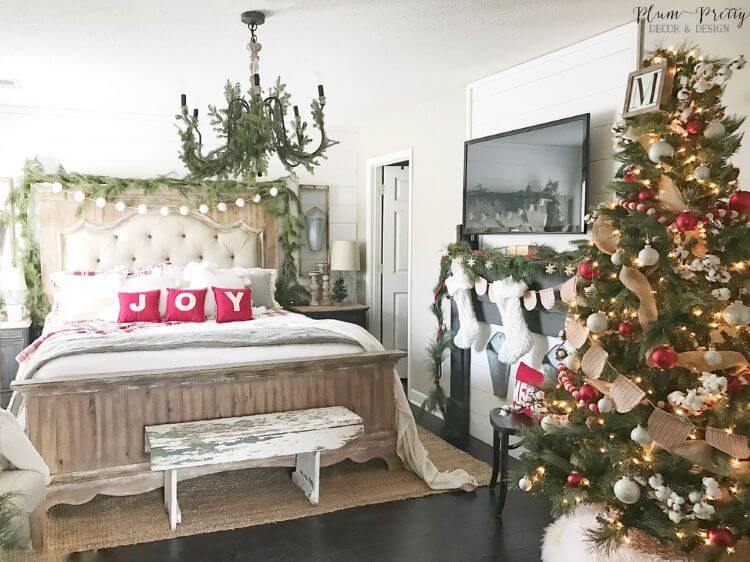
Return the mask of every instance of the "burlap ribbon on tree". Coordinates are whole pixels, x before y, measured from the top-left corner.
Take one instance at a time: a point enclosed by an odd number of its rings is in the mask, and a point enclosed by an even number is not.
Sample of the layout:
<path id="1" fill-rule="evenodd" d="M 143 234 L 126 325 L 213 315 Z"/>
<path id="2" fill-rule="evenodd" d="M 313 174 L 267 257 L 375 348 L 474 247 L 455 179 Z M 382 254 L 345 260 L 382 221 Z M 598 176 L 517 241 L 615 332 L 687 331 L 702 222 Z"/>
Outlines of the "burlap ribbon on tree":
<path id="1" fill-rule="evenodd" d="M 636 269 L 624 266 L 620 270 L 619 278 L 623 285 L 629 290 L 636 295 L 639 300 L 640 304 L 638 311 L 638 318 L 644 332 L 648 332 L 658 318 L 658 312 L 651 286 L 645 275 Z"/>
<path id="2" fill-rule="evenodd" d="M 718 351 L 721 358 L 720 363 L 711 365 L 706 362 L 704 357 L 705 351 L 690 351 L 678 353 L 678 358 L 677 365 L 681 367 L 690 369 L 699 372 L 711 372 L 734 368 L 738 370 L 741 370 L 748 366 L 748 362 L 744 356 L 740 353 L 735 351 Z"/>
<path id="3" fill-rule="evenodd" d="M 611 219 L 603 215 L 599 215 L 592 226 L 592 242 L 601 252 L 610 255 L 617 251 L 620 238 L 620 232 L 614 225 Z"/>

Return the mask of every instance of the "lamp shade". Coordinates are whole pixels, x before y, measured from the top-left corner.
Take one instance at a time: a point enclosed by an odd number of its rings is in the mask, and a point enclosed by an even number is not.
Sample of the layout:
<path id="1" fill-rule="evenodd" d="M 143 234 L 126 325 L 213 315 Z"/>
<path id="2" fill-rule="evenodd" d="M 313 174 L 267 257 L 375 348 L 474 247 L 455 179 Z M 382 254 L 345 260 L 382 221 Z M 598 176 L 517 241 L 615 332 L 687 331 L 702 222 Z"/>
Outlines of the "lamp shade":
<path id="1" fill-rule="evenodd" d="M 26 291 L 27 287 L 23 268 L 19 267 L 3 267 L 0 276 L 0 288 L 3 292 L 16 291 Z"/>
<path id="2" fill-rule="evenodd" d="M 333 241 L 331 245 L 330 262 L 330 269 L 333 271 L 359 271 L 360 267 L 359 252 L 357 241 Z"/>

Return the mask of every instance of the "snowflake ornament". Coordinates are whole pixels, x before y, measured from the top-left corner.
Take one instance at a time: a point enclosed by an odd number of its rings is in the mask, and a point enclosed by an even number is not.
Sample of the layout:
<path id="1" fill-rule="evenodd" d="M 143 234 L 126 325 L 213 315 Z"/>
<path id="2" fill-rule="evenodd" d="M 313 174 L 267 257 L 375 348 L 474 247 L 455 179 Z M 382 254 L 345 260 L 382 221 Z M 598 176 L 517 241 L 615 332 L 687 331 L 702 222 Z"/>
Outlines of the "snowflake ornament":
<path id="1" fill-rule="evenodd" d="M 485 264 L 485 268 L 487 269 L 491 269 L 494 265 L 494 262 L 491 260 L 486 260 Z"/>
<path id="2" fill-rule="evenodd" d="M 555 273 L 556 271 L 556 267 L 553 263 L 549 263 L 545 268 L 545 270 L 546 274 L 551 275 Z"/>
<path id="3" fill-rule="evenodd" d="M 566 266 L 564 270 L 565 274 L 570 277 L 571 276 L 575 273 L 576 270 L 574 266 L 570 264 Z"/>
<path id="4" fill-rule="evenodd" d="M 472 267 L 476 265 L 476 259 L 472 256 L 467 259 L 466 264 L 467 266 Z"/>

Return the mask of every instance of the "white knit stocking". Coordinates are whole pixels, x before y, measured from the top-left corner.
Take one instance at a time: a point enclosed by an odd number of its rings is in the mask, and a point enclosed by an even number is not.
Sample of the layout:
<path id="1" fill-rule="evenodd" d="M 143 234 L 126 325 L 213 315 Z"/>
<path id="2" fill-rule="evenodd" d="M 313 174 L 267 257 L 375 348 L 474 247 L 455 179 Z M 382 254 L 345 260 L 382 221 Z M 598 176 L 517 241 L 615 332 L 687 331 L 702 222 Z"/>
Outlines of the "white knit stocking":
<path id="1" fill-rule="evenodd" d="M 496 304 L 501 316 L 506 339 L 502 346 L 497 352 L 499 362 L 510 364 L 517 362 L 520 358 L 531 350 L 533 342 L 530 332 L 523 316 L 520 299 L 528 288 L 526 284 L 508 277 L 504 279 L 493 282 L 490 288 L 490 297 Z"/>
<path id="2" fill-rule="evenodd" d="M 478 332 L 478 324 L 471 300 L 471 291 L 473 288 L 473 284 L 465 271 L 461 262 L 457 260 L 453 260 L 451 264 L 451 275 L 446 279 L 445 284 L 448 293 L 454 301 L 457 308 L 460 324 L 459 329 L 454 338 L 454 344 L 461 349 L 467 349 L 471 347 Z"/>

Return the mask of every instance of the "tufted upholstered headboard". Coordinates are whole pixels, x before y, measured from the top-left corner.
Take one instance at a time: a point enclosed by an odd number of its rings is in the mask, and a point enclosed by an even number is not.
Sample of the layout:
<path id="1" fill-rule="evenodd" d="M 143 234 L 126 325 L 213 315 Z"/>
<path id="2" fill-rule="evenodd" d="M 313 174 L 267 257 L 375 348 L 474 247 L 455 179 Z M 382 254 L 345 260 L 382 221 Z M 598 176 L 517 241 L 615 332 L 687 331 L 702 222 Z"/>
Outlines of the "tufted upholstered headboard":
<path id="1" fill-rule="evenodd" d="M 262 206 L 249 203 L 242 209 L 234 207 L 223 213 L 215 211 L 208 215 L 192 212 L 184 216 L 177 214 L 175 208 L 182 202 L 175 194 L 149 195 L 144 202 L 155 211 L 142 215 L 131 212 L 119 213 L 110 206 L 101 209 L 89 204 L 77 213 L 78 204 L 59 195 L 53 194 L 41 184 L 37 189 L 40 251 L 45 287 L 49 293 L 49 273 L 61 270 L 94 270 L 122 266 L 130 270 L 140 267 L 168 262 L 183 266 L 191 261 L 208 261 L 224 267 L 238 266 L 276 268 L 276 221 L 264 212 Z M 131 202 L 123 195 L 123 201 L 131 205 L 144 201 L 144 196 L 133 194 Z M 155 210 L 164 205 L 172 206 L 172 214 L 164 217 Z"/>

